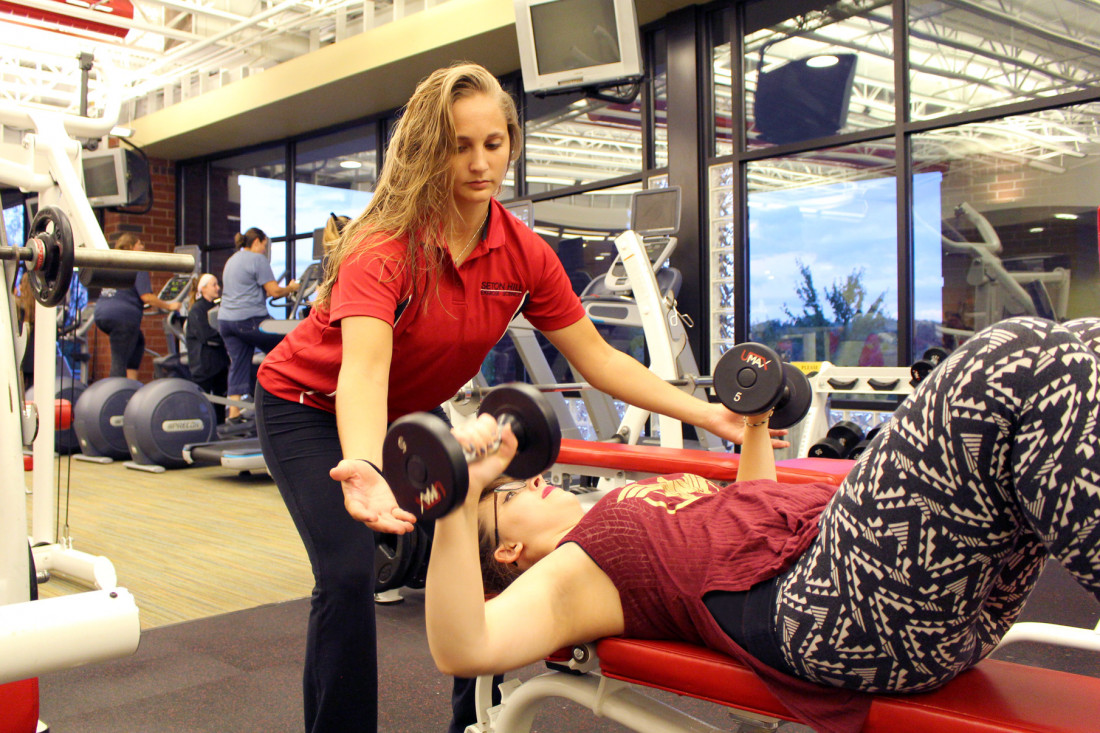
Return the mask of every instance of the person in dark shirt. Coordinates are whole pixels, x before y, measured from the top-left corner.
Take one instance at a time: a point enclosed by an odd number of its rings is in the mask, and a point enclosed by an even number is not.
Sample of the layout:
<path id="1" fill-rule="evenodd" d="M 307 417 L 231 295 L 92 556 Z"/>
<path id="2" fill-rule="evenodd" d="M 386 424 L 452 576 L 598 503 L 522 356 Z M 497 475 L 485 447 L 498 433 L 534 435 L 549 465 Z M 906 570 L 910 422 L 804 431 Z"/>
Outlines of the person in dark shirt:
<path id="1" fill-rule="evenodd" d="M 111 359 L 110 377 L 122 376 L 136 380 L 145 348 L 145 340 L 141 328 L 143 312 L 146 305 L 168 311 L 178 311 L 182 303 L 163 301 L 152 292 L 151 279 L 148 272 L 138 272 L 133 287 L 121 289 L 104 289 L 96 302 L 94 317 L 97 329 L 109 336 Z M 141 239 L 128 232 L 120 235 L 113 249 L 140 251 L 145 249 Z"/>
<path id="2" fill-rule="evenodd" d="M 839 487 L 777 483 L 765 414 L 748 416 L 736 483 L 723 487 L 689 475 L 656 477 L 612 491 L 585 513 L 575 495 L 550 487 L 539 477 L 523 482 L 496 479 L 515 453 L 515 439 L 506 427 L 500 450 L 470 464 L 470 491 L 463 505 L 436 522 L 425 600 L 430 650 L 441 672 L 469 676 L 517 669 L 566 646 L 608 636 L 679 640 L 715 648 L 747 664 L 794 714 L 821 733 L 853 733 L 861 729 L 873 694 L 930 691 L 987 657 L 1017 617 L 1048 556 L 1058 560 L 1083 588 L 1100 600 L 1100 497 L 1095 488 L 1100 469 L 1100 319 L 1080 319 L 1061 324 L 1036 318 L 1014 318 L 996 324 L 975 335 L 938 366 L 884 425 Z M 500 432 L 491 415 L 454 431 L 466 450 L 484 452 Z M 486 603 L 483 590 L 504 590 Z"/>
<path id="3" fill-rule="evenodd" d="M 185 341 L 191 378 L 204 392 L 222 397 L 226 397 L 230 359 L 223 340 L 218 330 L 211 322 L 211 310 L 215 308 L 221 290 L 215 275 L 206 273 L 199 280 L 194 294 L 195 299 L 188 312 L 185 328 Z M 221 404 L 213 404 L 218 423 L 224 422 L 225 406 Z"/>

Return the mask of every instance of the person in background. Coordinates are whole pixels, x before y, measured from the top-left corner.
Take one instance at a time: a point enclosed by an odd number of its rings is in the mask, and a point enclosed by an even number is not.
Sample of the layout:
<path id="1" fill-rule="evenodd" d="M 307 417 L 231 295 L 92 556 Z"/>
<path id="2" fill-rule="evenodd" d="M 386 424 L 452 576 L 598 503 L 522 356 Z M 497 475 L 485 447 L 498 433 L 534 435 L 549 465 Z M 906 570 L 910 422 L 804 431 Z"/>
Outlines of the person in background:
<path id="1" fill-rule="evenodd" d="M 29 274 L 24 270 L 18 281 L 18 285 L 13 288 L 13 293 L 16 297 L 16 314 L 19 333 L 27 337 L 25 349 L 20 365 L 20 370 L 23 375 L 23 385 L 25 390 L 33 385 L 34 344 L 35 303 L 31 287 Z"/>
<path id="2" fill-rule="evenodd" d="M 282 339 L 284 335 L 264 332 L 259 325 L 270 316 L 266 305 L 267 298 L 283 297 L 298 290 L 298 282 L 294 279 L 285 286 L 278 285 L 268 258 L 269 237 L 261 230 L 254 227 L 234 236 L 238 251 L 226 262 L 222 276 L 223 288 L 218 317 L 218 327 L 230 359 L 228 386 L 230 399 L 239 400 L 250 399 L 254 389 L 254 373 L 252 369 L 252 358 L 255 351 L 270 352 Z M 240 407 L 230 405 L 227 419 L 231 422 L 240 419 Z"/>
<path id="3" fill-rule="evenodd" d="M 182 307 L 179 301 L 163 301 L 152 292 L 151 279 L 149 272 L 137 272 L 133 287 L 118 289 L 103 289 L 95 304 L 94 319 L 95 327 L 109 337 L 111 357 L 110 377 L 123 376 L 136 380 L 145 349 L 145 341 L 141 326 L 145 306 L 166 311 L 177 311 Z M 145 247 L 137 235 L 127 232 L 119 236 L 113 249 L 122 250 L 144 251 Z"/>
<path id="4" fill-rule="evenodd" d="M 230 361 L 224 342 L 219 332 L 211 323 L 211 311 L 216 305 L 221 290 L 215 275 L 207 273 L 201 276 L 192 295 L 194 299 L 187 316 L 185 328 L 185 341 L 188 357 L 188 365 L 192 379 L 204 392 L 223 397 L 227 395 L 228 377 Z M 213 404 L 218 423 L 225 422 L 225 405 Z"/>

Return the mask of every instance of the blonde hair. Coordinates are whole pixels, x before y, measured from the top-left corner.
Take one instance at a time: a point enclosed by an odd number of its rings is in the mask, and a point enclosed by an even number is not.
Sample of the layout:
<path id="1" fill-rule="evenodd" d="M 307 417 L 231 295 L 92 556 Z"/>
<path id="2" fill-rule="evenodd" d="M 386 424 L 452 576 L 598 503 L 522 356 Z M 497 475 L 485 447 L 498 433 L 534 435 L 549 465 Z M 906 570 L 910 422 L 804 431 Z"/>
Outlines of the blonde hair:
<path id="1" fill-rule="evenodd" d="M 133 250 L 137 244 L 142 240 L 136 234 L 129 232 L 123 232 L 117 239 L 115 243 L 114 249 L 119 250 Z"/>
<path id="2" fill-rule="evenodd" d="M 489 71 L 477 64 L 459 63 L 436 71 L 420 82 L 395 125 L 373 196 L 363 213 L 349 223 L 332 246 L 324 265 L 324 277 L 318 289 L 317 302 L 327 306 L 339 269 L 351 255 L 388 239 L 407 238 L 406 256 L 401 267 L 409 275 L 414 277 L 420 263 L 426 268 L 429 286 L 437 282 L 447 256 L 444 238 L 447 225 L 457 214 L 452 192 L 453 184 L 450 162 L 458 150 L 453 111 L 454 102 L 481 93 L 495 100 L 507 123 L 511 162 L 518 158 L 522 143 L 522 134 L 514 101 Z M 410 277 L 413 295 L 418 289 L 417 278 Z"/>

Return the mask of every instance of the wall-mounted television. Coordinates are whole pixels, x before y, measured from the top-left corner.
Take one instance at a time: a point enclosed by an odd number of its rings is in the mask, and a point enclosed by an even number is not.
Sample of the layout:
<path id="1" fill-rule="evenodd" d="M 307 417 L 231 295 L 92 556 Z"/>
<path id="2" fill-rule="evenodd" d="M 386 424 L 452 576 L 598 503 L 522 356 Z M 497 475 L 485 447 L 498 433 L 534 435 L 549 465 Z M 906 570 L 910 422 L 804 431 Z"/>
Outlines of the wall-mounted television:
<path id="1" fill-rule="evenodd" d="M 141 156 L 134 152 L 124 148 L 118 147 L 85 152 L 82 157 L 85 192 L 92 207 L 103 207 L 126 206 L 139 201 L 147 194 L 149 185 L 149 173 L 147 164 Z"/>
<path id="2" fill-rule="evenodd" d="M 633 0 L 514 0 L 517 33 L 524 86 L 527 92 L 563 91 L 587 87 L 604 87 L 636 81 L 642 77 L 643 71 L 639 30 Z"/>

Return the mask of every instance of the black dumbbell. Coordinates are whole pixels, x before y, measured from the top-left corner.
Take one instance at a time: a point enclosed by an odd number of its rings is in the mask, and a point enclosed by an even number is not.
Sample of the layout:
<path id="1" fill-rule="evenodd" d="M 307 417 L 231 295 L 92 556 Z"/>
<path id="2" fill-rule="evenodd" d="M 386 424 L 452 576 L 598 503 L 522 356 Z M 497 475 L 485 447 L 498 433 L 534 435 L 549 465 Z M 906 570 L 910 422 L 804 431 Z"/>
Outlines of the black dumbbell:
<path id="1" fill-rule="evenodd" d="M 876 435 L 880 432 L 882 425 L 880 424 L 868 431 L 863 439 L 856 444 L 849 453 L 847 457 L 851 459 L 857 459 L 867 448 Z"/>
<path id="2" fill-rule="evenodd" d="M 913 363 L 910 369 L 911 378 L 910 385 L 915 386 L 919 383 L 940 363 L 947 358 L 949 352 L 941 347 L 930 347 L 924 353 L 922 358 Z"/>
<path id="3" fill-rule="evenodd" d="M 775 429 L 787 428 L 801 420 L 809 410 L 813 394 L 808 378 L 797 368 L 781 361 L 777 353 L 765 345 L 747 341 L 730 349 L 718 361 L 713 374 L 713 386 L 722 404 L 736 414 L 755 415 L 774 409 L 768 427 Z"/>
<path id="4" fill-rule="evenodd" d="M 421 520 L 433 520 L 446 514 L 463 502 L 468 490 L 468 463 L 473 457 L 465 453 L 442 420 L 428 413 L 415 413 L 396 420 L 387 433 L 383 446 L 384 476 L 392 489 L 398 504 Z M 557 417 L 543 394 L 529 384 L 515 383 L 492 389 L 481 402 L 479 414 L 492 414 L 502 425 L 509 424 L 518 442 L 516 454 L 505 470 L 508 475 L 525 479 L 542 473 L 555 462 L 560 448 L 561 434 Z"/>
<path id="5" fill-rule="evenodd" d="M 828 430 L 826 436 L 810 447 L 808 457 L 827 458 L 845 458 L 850 457 L 850 452 L 864 437 L 862 428 L 854 422 L 844 420 L 836 423 Z"/>

